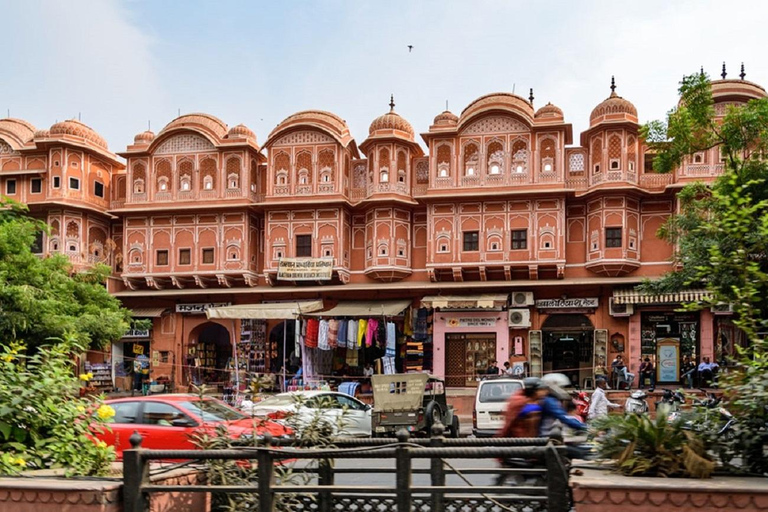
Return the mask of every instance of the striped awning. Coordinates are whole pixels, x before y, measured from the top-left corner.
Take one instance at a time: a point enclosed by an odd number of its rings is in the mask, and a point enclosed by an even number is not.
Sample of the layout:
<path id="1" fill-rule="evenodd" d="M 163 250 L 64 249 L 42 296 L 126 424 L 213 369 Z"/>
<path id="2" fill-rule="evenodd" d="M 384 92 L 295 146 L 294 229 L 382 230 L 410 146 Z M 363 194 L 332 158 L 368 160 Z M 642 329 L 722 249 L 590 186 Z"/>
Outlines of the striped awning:
<path id="1" fill-rule="evenodd" d="M 614 304 L 677 304 L 702 301 L 710 297 L 710 293 L 706 290 L 697 289 L 665 294 L 650 294 L 634 289 L 619 289 L 614 290 L 612 299 Z"/>
<path id="2" fill-rule="evenodd" d="M 508 294 L 483 294 L 479 295 L 473 295 L 455 296 L 451 295 L 445 296 L 425 296 L 421 301 L 422 306 L 429 308 L 440 308 L 446 310 L 453 309 L 462 310 L 471 309 L 500 310 L 507 305 L 508 298 Z"/>
<path id="3" fill-rule="evenodd" d="M 157 318 L 162 316 L 164 312 L 166 312 L 168 308 L 164 307 L 157 307 L 153 308 L 131 308 L 133 318 Z"/>

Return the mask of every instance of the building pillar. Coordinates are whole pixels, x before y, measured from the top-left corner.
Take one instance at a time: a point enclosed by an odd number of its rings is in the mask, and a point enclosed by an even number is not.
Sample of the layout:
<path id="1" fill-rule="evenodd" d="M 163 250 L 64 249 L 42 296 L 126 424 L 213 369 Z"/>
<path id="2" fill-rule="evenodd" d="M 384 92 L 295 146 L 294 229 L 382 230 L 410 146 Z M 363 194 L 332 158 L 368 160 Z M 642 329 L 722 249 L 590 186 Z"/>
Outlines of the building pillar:
<path id="1" fill-rule="evenodd" d="M 714 316 L 709 308 L 701 310 L 700 319 L 700 360 L 703 360 L 703 357 L 710 357 L 713 361 L 715 354 L 714 339 L 715 335 L 714 330 Z"/>
<path id="2" fill-rule="evenodd" d="M 642 353 L 641 344 L 641 313 L 637 310 L 629 319 L 629 324 L 627 345 L 625 355 L 625 360 L 630 368 L 630 372 L 637 374 L 639 374 L 639 363 L 637 360 Z"/>

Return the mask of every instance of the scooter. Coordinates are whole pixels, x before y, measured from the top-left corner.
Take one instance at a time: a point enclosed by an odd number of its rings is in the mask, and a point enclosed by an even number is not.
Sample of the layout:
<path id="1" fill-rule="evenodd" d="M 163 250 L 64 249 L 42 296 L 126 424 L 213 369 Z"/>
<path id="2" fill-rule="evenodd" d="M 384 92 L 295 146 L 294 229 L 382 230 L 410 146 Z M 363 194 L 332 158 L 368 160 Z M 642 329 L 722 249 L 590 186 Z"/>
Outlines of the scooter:
<path id="1" fill-rule="evenodd" d="M 656 407 L 657 411 L 660 405 L 668 405 L 671 412 L 675 412 L 679 411 L 681 406 L 685 403 L 685 396 L 679 391 L 673 391 L 669 389 L 664 389 L 661 400 L 655 402 Z"/>
<path id="2" fill-rule="evenodd" d="M 625 401 L 624 408 L 626 413 L 644 414 L 649 412 L 649 406 L 646 400 L 648 395 L 644 390 L 636 390 L 630 394 L 630 397 Z"/>

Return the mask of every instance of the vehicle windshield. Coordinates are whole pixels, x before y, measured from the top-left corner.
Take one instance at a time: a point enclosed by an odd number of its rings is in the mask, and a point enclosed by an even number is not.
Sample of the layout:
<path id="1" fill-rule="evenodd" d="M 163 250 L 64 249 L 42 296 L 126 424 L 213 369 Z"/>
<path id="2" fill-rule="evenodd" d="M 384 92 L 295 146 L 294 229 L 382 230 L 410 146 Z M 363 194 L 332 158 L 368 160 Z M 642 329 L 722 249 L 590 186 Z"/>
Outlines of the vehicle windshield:
<path id="1" fill-rule="evenodd" d="M 507 401 L 514 392 L 522 388 L 521 382 L 506 381 L 488 382 L 482 382 L 482 386 L 480 390 L 479 401 L 482 403 L 494 403 Z"/>
<path id="2" fill-rule="evenodd" d="M 205 422 L 235 421 L 247 418 L 247 416 L 236 411 L 217 401 L 208 399 L 202 400 L 195 400 L 179 402 L 182 407 Z"/>

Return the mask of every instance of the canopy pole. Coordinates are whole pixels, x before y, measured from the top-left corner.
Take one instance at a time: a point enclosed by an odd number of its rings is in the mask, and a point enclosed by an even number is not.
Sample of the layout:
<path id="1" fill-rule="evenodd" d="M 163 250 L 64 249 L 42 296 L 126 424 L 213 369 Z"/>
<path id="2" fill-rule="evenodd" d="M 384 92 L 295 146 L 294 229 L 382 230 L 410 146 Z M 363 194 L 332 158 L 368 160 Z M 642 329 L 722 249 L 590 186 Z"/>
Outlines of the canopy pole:
<path id="1" fill-rule="evenodd" d="M 235 374 L 235 384 L 234 407 L 238 403 L 239 393 L 239 369 L 238 350 L 238 346 L 236 332 L 235 319 L 232 319 L 232 334 L 234 354 Z"/>
<path id="2" fill-rule="evenodd" d="M 286 343 L 287 337 L 287 320 L 283 320 L 283 350 L 282 373 L 282 387 L 281 385 L 282 392 L 286 392 L 286 355 L 287 341 Z"/>

